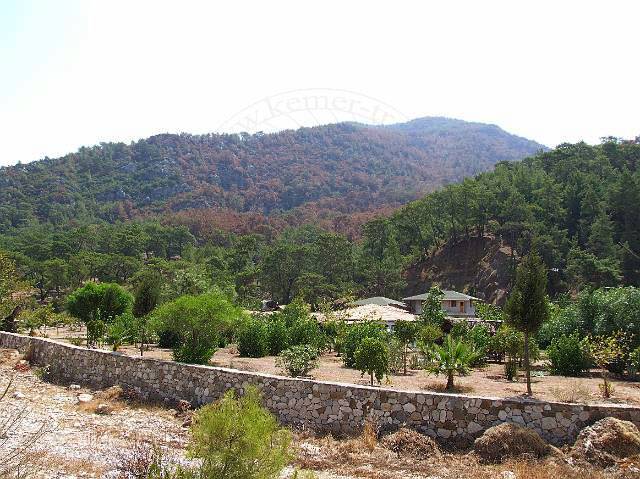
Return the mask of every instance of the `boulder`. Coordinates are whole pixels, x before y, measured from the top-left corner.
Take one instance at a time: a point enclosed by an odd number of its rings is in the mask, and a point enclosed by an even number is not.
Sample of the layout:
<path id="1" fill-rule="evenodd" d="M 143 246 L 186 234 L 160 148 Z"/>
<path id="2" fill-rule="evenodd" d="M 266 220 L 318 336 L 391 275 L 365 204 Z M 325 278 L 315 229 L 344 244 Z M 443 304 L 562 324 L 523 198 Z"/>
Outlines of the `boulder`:
<path id="1" fill-rule="evenodd" d="M 384 437 L 381 441 L 382 446 L 396 453 L 398 457 L 403 456 L 409 456 L 420 459 L 426 459 L 440 456 L 441 454 L 437 444 L 433 439 L 414 430 L 406 428 L 403 428 L 395 432 Z"/>
<path id="2" fill-rule="evenodd" d="M 93 400 L 93 395 L 86 393 L 80 393 L 82 394 L 78 394 L 77 399 L 78 403 L 87 403 Z"/>
<path id="3" fill-rule="evenodd" d="M 543 457 L 557 450 L 548 444 L 533 430 L 511 423 L 503 423 L 486 430 L 483 435 L 477 438 L 474 443 L 474 451 L 479 457 L 481 461 L 488 463 L 498 463 L 508 458 L 522 456 L 524 455 L 537 458 Z"/>
<path id="4" fill-rule="evenodd" d="M 570 457 L 576 460 L 588 462 L 603 467 L 613 466 L 618 460 L 640 454 L 640 431 L 633 423 L 609 417 L 597 421 L 591 426 L 583 428 L 579 434 L 570 453 Z"/>

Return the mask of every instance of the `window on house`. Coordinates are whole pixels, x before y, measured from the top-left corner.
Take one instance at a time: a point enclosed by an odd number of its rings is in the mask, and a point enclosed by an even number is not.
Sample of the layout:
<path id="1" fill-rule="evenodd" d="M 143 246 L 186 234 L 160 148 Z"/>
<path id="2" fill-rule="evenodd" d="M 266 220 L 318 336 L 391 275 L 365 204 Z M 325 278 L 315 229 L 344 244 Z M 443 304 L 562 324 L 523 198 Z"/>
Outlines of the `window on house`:
<path id="1" fill-rule="evenodd" d="M 451 300 L 450 302 L 450 306 L 453 307 L 457 306 L 456 305 L 456 301 L 455 300 Z"/>

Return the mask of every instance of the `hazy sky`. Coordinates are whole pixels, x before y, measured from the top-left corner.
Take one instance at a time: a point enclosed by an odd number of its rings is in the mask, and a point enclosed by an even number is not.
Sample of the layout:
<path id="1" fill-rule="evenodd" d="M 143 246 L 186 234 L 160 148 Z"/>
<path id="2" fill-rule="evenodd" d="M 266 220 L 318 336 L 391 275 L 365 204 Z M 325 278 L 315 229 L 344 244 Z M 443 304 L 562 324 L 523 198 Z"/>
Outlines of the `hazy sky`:
<path id="1" fill-rule="evenodd" d="M 0 165 L 58 156 L 103 141 L 129 141 L 161 132 L 209 132 L 239 129 L 244 118 L 247 132 L 350 119 L 375 122 L 436 115 L 498 124 L 504 129 L 551 146 L 567 141 L 598 142 L 601 135 L 635 137 L 640 130 L 638 2 L 532 1 L 470 2 L 276 1 L 178 1 L 0 0 Z"/>

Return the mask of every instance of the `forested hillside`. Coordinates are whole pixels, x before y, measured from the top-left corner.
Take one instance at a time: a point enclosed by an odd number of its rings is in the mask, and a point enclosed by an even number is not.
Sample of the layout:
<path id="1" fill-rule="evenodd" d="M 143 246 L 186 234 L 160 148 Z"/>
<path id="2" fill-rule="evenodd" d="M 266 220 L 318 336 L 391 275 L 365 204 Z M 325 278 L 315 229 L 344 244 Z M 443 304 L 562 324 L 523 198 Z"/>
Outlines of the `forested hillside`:
<path id="1" fill-rule="evenodd" d="M 502 162 L 492 171 L 443 188 L 405 206 L 389 216 L 374 219 L 364 224 L 359 241 L 312 226 L 285 229 L 281 234 L 267 229 L 261 234 L 236 234 L 210 227 L 204 232 L 181 225 L 164 224 L 154 219 L 61 228 L 43 225 L 24 227 L 0 236 L 0 250 L 5 250 L 25 279 L 38 288 L 43 297 L 52 291 L 64 292 L 92 278 L 132 285 L 150 269 L 164 276 L 168 298 L 220 287 L 248 306 L 263 298 L 273 298 L 285 304 L 298 295 L 316 307 L 324 301 L 349 296 L 380 295 L 397 298 L 408 292 L 423 291 L 434 281 L 470 291 L 491 301 L 503 298 L 518 259 L 533 248 L 539 251 L 549 269 L 549 292 L 552 296 L 590 286 L 640 285 L 640 144 L 611 139 L 600 145 L 567 144 L 516 163 Z"/>
<path id="2" fill-rule="evenodd" d="M 0 169 L 0 232 L 38 223 L 65 224 L 70 221 L 75 224 L 103 221 L 110 222 L 166 214 L 176 222 L 205 230 L 213 224 L 227 230 L 246 231 L 248 223 L 255 226 L 273 221 L 279 227 L 314 222 L 345 233 L 351 223 L 360 224 L 370 217 L 369 213 L 399 206 L 438 187 L 490 169 L 499 161 L 518 160 L 541 149 L 539 144 L 507 133 L 495 126 L 440 118 L 426 118 L 399 125 L 380 127 L 344 123 L 268 134 L 216 135 L 162 134 L 130 144 L 106 143 L 93 147 L 86 147 L 58 159 L 49 159 Z"/>
<path id="3" fill-rule="evenodd" d="M 585 286 L 640 285 L 640 145 L 638 141 L 623 141 L 610 138 L 597 147 L 584 144 L 564 144 L 552 151 L 542 153 L 518 163 L 499 163 L 494 170 L 446 187 L 400 209 L 389 218 L 391 233 L 402 255 L 423 259 L 444 243 L 455 244 L 475 236 L 494 235 L 513 248 L 513 257 L 527 253 L 533 248 L 539 251 L 550 271 L 550 293 L 556 293 Z"/>

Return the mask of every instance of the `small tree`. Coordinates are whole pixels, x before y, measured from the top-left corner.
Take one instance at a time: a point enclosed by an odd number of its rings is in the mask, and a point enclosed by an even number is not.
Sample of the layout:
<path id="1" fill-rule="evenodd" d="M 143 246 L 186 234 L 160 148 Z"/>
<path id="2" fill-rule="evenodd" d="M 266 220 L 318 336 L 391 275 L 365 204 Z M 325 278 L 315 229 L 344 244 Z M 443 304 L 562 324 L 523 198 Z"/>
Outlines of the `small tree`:
<path id="1" fill-rule="evenodd" d="M 438 286 L 434 286 L 429 289 L 426 300 L 422 304 L 422 311 L 420 315 L 420 320 L 424 323 L 429 323 L 436 324 L 441 328 L 446 318 L 446 314 L 442 307 L 442 299 L 444 294 Z"/>
<path id="2" fill-rule="evenodd" d="M 454 377 L 456 374 L 461 375 L 468 375 L 471 365 L 478 359 L 478 353 L 474 349 L 462 340 L 455 340 L 451 335 L 447 335 L 441 347 L 434 344 L 427 370 L 437 375 L 443 374 L 447 376 L 447 383 L 446 387 L 449 391 L 454 388 Z"/>
<path id="3" fill-rule="evenodd" d="M 608 369 L 611 365 L 625 357 L 627 353 L 628 338 L 623 332 L 617 332 L 608 337 L 600 336 L 586 338 L 585 342 L 591 359 L 601 371 L 601 375 L 603 380 L 602 390 L 604 398 L 610 398 L 612 390 L 611 385 L 608 380 Z"/>
<path id="4" fill-rule="evenodd" d="M 140 355 L 143 357 L 144 347 L 150 332 L 149 327 L 148 315 L 156 308 L 160 301 L 161 289 L 161 279 L 158 273 L 150 271 L 147 274 L 143 275 L 135 291 L 135 299 L 133 305 L 133 314 L 137 321 L 137 334 L 140 345 Z"/>
<path id="5" fill-rule="evenodd" d="M 380 384 L 382 379 L 389 369 L 389 364 L 387 346 L 385 342 L 378 338 L 370 337 L 364 338 L 355 352 L 355 368 L 359 370 L 363 376 L 366 371 L 370 376 L 370 385 L 373 386 L 374 382 L 374 376 Z"/>
<path id="6" fill-rule="evenodd" d="M 296 377 L 307 376 L 310 371 L 318 367 L 318 350 L 309 345 L 296 345 L 282 351 L 276 361 L 276 365 L 286 371 L 289 376 Z"/>
<path id="7" fill-rule="evenodd" d="M 416 323 L 407 321 L 397 321 L 394 328 L 394 334 L 399 341 L 401 342 L 403 350 L 402 358 L 404 375 L 408 374 L 407 373 L 408 351 L 409 345 L 416 341 L 418 330 Z"/>
<path id="8" fill-rule="evenodd" d="M 174 359 L 182 362 L 204 364 L 208 363 L 218 347 L 222 339 L 230 336 L 235 326 L 243 316 L 242 311 L 231 303 L 222 292 L 215 290 L 208 293 L 196 296 L 183 296 L 174 301 L 164 304 L 154 311 L 153 320 L 157 331 L 171 332 L 176 337 L 172 347 Z"/>
<path id="9" fill-rule="evenodd" d="M 382 324 L 377 321 L 364 321 L 359 323 L 350 325 L 345 328 L 340 338 L 340 350 L 344 364 L 348 367 L 355 367 L 356 360 L 354 354 L 365 338 L 375 338 L 385 342 L 388 334 Z"/>
<path id="10" fill-rule="evenodd" d="M 275 417 L 261 406 L 259 394 L 255 388 L 248 387 L 243 397 L 236 398 L 232 389 L 218 402 L 204 406 L 196 413 L 192 428 L 192 439 L 188 449 L 191 455 L 202 460 L 198 477 L 214 479 L 277 479 L 283 468 L 291 458 L 290 448 L 291 434 L 284 428 L 279 427 Z"/>
<path id="11" fill-rule="evenodd" d="M 106 329 L 106 325 L 131 308 L 132 296 L 116 283 L 89 283 L 71 293 L 67 299 L 67 309 L 70 314 L 84 322 L 87 327 L 87 347 L 91 347 L 103 336 Z"/>
<path id="12" fill-rule="evenodd" d="M 267 324 L 261 317 L 256 317 L 248 320 L 241 325 L 238 334 L 237 343 L 239 356 L 257 358 L 266 356 L 269 352 L 269 340 Z"/>
<path id="13" fill-rule="evenodd" d="M 508 299 L 505 310 L 507 314 L 509 323 L 524 334 L 524 367 L 526 372 L 527 394 L 532 395 L 530 368 L 530 353 L 529 349 L 530 337 L 538 331 L 549 316 L 549 306 L 546 294 L 547 274 L 543 262 L 537 254 L 532 252 L 524 258 L 517 270 L 515 286 Z"/>

